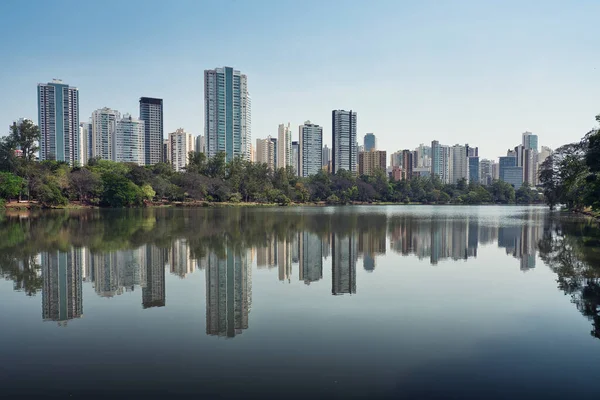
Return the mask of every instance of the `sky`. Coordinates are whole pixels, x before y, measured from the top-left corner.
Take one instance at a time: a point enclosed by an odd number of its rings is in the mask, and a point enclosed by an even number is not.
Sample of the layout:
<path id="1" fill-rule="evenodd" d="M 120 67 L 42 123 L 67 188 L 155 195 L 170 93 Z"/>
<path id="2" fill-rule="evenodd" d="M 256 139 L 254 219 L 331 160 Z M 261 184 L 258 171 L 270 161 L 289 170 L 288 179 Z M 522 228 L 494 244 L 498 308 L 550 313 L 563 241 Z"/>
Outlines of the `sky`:
<path id="1" fill-rule="evenodd" d="M 297 141 L 297 126 L 308 120 L 323 126 L 324 143 L 331 145 L 331 111 L 338 108 L 356 110 L 359 144 L 367 132 L 375 133 L 379 148 L 391 152 L 438 140 L 444 145 L 467 144 L 479 147 L 481 157 L 496 158 L 521 142 L 522 131 L 537 133 L 540 146 L 555 147 L 578 140 L 595 125 L 594 116 L 600 113 L 600 35 L 598 28 L 600 1 L 426 0 L 344 0 L 224 0 L 218 1 L 188 0 L 155 1 L 6 0 L 0 1 L 0 78 L 5 89 L 0 100 L 0 134 L 7 134 L 9 123 L 23 116 L 37 121 L 37 84 L 58 78 L 80 90 L 80 121 L 87 121 L 93 110 L 107 106 L 138 117 L 140 96 L 164 98 L 165 134 L 181 127 L 195 135 L 204 133 L 204 106 L 203 70 L 229 65 L 247 75 L 252 104 L 252 140 L 276 134 L 279 123 L 291 123 Z"/>

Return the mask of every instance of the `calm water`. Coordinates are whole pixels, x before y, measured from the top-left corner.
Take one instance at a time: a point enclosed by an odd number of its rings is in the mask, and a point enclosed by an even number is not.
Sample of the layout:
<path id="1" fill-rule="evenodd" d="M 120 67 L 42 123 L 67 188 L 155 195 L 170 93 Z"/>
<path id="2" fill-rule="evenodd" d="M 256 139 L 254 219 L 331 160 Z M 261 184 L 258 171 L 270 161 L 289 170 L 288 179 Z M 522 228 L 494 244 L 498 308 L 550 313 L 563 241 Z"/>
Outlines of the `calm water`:
<path id="1" fill-rule="evenodd" d="M 31 216 L 9 215 L 0 217 L 0 316 L 0 399 L 28 395 L 80 398 L 103 394 L 110 398 L 277 398 L 551 398 L 598 399 L 595 387 L 600 376 L 600 233 L 587 221 L 562 218 L 536 207 L 485 207 L 366 206 L 337 208 L 179 209 L 49 212 Z"/>

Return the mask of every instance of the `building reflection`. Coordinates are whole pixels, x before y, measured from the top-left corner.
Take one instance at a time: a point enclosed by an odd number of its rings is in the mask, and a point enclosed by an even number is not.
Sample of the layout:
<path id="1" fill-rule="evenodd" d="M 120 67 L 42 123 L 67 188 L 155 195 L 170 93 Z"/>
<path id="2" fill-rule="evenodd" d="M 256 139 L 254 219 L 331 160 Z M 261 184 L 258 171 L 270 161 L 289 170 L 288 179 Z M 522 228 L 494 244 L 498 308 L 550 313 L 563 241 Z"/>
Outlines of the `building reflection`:
<path id="1" fill-rule="evenodd" d="M 248 257 L 246 249 L 238 252 L 228 248 L 223 256 L 215 253 L 209 254 L 205 277 L 206 281 L 206 334 L 231 338 L 241 334 L 243 330 L 248 328 L 248 317 L 251 307 L 252 292 L 251 287 L 251 269 L 248 263 Z"/>
<path id="2" fill-rule="evenodd" d="M 84 247 L 42 252 L 38 256 L 42 296 L 42 317 L 44 321 L 55 321 L 62 325 L 83 315 L 82 282 L 92 283 L 96 295 L 105 298 L 114 298 L 129 292 L 141 297 L 142 310 L 166 306 L 166 274 L 170 273 L 173 278 L 187 279 L 198 269 L 204 270 L 206 305 L 206 334 L 224 337 L 234 337 L 248 328 L 252 297 L 252 267 L 255 261 L 257 269 L 278 269 L 267 272 L 281 282 L 292 283 L 296 279 L 306 285 L 324 280 L 324 264 L 331 255 L 331 295 L 356 294 L 360 273 L 376 273 L 387 250 L 406 256 L 413 255 L 434 265 L 446 260 L 466 260 L 477 257 L 484 246 L 491 245 L 503 249 L 506 254 L 519 260 L 519 267 L 523 272 L 535 268 L 539 241 L 543 232 L 542 222 L 536 214 L 523 217 L 525 221 L 507 219 L 501 223 L 494 221 L 489 223 L 476 217 L 454 218 L 416 218 L 412 216 L 394 216 L 370 220 L 368 215 L 342 221 L 318 221 L 309 229 L 305 227 L 278 236 L 273 232 L 266 232 L 265 238 L 252 243 L 220 237 L 212 237 L 210 241 L 195 241 L 186 237 L 174 239 L 162 247 L 148 243 L 135 248 L 101 251 Z M 27 271 L 25 261 L 20 260 L 14 264 L 17 271 Z M 356 269 L 362 260 L 362 272 Z"/>
<path id="3" fill-rule="evenodd" d="M 308 232 L 301 232 L 298 243 L 299 253 L 299 280 L 308 285 L 312 282 L 316 282 L 322 279 L 323 275 L 323 240 L 316 234 Z"/>
<path id="4" fill-rule="evenodd" d="M 82 283 L 82 274 L 81 253 L 80 249 L 73 249 L 66 252 L 61 251 L 45 252 L 41 254 L 41 266 L 43 282 L 42 295 L 42 317 L 44 321 L 56 321 L 60 325 L 65 326 L 69 320 L 80 318 L 83 314 Z"/>
<path id="5" fill-rule="evenodd" d="M 342 236 L 344 235 L 333 233 L 332 238 L 332 295 L 352 294 L 356 294 L 356 265 L 358 256 L 356 238 L 353 234 Z"/>

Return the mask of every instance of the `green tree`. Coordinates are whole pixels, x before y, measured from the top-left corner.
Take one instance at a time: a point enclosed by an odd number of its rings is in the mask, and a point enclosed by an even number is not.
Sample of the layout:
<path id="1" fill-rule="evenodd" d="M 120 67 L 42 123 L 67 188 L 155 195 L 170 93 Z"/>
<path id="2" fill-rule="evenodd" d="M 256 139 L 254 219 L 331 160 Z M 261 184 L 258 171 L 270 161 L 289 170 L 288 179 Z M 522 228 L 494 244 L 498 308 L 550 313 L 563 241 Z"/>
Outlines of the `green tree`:
<path id="1" fill-rule="evenodd" d="M 8 200 L 13 199 L 18 197 L 21 192 L 24 185 L 24 180 L 20 177 L 12 173 L 8 172 L 0 172 L 0 198 Z"/>
<path id="2" fill-rule="evenodd" d="M 102 174 L 103 190 L 101 204 L 110 207 L 123 207 L 138 206 L 142 204 L 143 194 L 139 187 L 122 175 L 112 172 L 106 172 Z"/>

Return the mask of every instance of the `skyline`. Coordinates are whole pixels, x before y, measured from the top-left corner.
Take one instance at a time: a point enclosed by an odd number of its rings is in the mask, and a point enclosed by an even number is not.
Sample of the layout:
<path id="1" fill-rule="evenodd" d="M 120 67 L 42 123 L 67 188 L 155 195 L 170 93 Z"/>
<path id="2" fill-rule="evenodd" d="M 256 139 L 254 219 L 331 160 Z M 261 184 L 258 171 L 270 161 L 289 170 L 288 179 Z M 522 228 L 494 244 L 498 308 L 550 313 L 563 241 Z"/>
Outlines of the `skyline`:
<path id="1" fill-rule="evenodd" d="M 72 1 L 61 1 L 27 8 L 21 1 L 2 5 L 0 34 L 13 39 L 0 44 L 5 54 L 11 54 L 0 73 L 10 96 L 3 97 L 0 109 L 0 135 L 5 135 L 11 122 L 23 116 L 37 122 L 36 85 L 57 78 L 80 90 L 80 121 L 85 121 L 92 111 L 106 106 L 135 116 L 140 96 L 164 98 L 165 135 L 181 127 L 195 135 L 204 134 L 203 70 L 228 65 L 248 75 L 248 91 L 252 98 L 252 140 L 276 135 L 277 126 L 283 121 L 297 127 L 308 120 L 323 127 L 324 143 L 331 147 L 330 111 L 336 109 L 354 109 L 359 115 L 357 138 L 371 131 L 378 137 L 378 147 L 391 152 L 436 140 L 449 145 L 470 143 L 479 147 L 482 158 L 496 159 L 516 144 L 515 138 L 529 130 L 540 137 L 540 146 L 556 147 L 577 140 L 595 125 L 593 118 L 598 112 L 594 89 L 600 75 L 594 37 L 594 17 L 600 10 L 600 2 L 581 1 L 574 5 L 557 2 L 506 2 L 500 5 L 482 4 L 474 1 L 405 3 L 381 0 L 376 7 L 338 7 L 339 2 L 317 3 L 262 2 L 260 7 L 235 1 L 235 7 L 221 7 L 205 2 L 177 2 L 166 6 L 156 1 L 146 8 L 138 7 L 139 2 L 117 3 L 120 12 L 116 14 L 108 1 L 105 11 Z M 93 11 L 97 18 L 76 18 L 67 26 L 56 26 L 50 35 L 35 20 L 59 15 L 64 6 L 78 16 Z M 305 63 L 289 62 L 297 51 L 308 52 L 315 62 Z M 143 41 L 137 32 L 146 25 L 171 27 L 146 31 Z M 209 13 L 215 17 L 197 24 L 197 17 Z M 113 21 L 111 31 L 104 30 L 106 17 Z M 225 25 L 217 41 L 213 32 Z M 129 22 L 129 10 L 140 17 Z M 17 18 L 26 9 L 29 19 Z"/>

